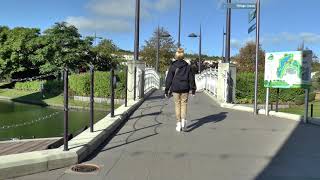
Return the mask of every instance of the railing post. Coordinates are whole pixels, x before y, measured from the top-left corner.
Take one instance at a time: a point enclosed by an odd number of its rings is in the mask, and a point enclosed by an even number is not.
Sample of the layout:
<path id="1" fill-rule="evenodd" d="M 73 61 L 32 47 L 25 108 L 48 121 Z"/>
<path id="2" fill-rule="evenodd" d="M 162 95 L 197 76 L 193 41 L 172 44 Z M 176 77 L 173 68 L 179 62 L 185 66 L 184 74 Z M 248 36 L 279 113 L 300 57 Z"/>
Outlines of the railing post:
<path id="1" fill-rule="evenodd" d="M 140 99 L 144 98 L 144 88 L 145 78 L 144 80 L 145 74 L 145 70 L 142 70 L 141 74 L 141 78 L 140 91 L 141 91 L 140 95 Z"/>
<path id="2" fill-rule="evenodd" d="M 66 67 L 64 70 L 64 151 L 68 151 L 68 70 Z"/>
<path id="3" fill-rule="evenodd" d="M 278 112 L 279 108 L 278 105 L 279 107 L 279 98 L 280 90 L 281 89 L 277 88 L 276 101 L 276 108 L 275 106 L 276 110 L 274 111 Z"/>
<path id="4" fill-rule="evenodd" d="M 137 72 L 137 68 L 135 65 L 134 70 L 134 102 L 136 99 L 136 78 Z"/>
<path id="5" fill-rule="evenodd" d="M 111 86 L 111 117 L 114 117 L 114 87 L 115 89 L 114 84 L 115 84 L 114 79 L 114 70 L 112 67 L 111 72 L 110 78 Z"/>
<path id="6" fill-rule="evenodd" d="M 128 85 L 128 66 L 126 66 L 125 71 L 126 75 L 125 80 L 125 107 L 129 106 L 127 105 L 128 99 L 127 95 Z"/>
<path id="7" fill-rule="evenodd" d="M 94 66 L 92 65 L 90 65 L 90 80 L 91 78 L 90 85 L 90 132 L 93 132 L 94 130 Z"/>

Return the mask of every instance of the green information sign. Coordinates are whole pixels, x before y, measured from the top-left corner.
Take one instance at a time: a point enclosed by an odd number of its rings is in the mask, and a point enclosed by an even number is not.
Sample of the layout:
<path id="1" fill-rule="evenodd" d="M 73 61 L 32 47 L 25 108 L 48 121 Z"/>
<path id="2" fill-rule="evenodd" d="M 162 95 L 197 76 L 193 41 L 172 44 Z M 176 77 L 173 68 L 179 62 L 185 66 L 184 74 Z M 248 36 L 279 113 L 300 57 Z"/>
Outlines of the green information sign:
<path id="1" fill-rule="evenodd" d="M 312 55 L 312 51 L 292 51 L 288 52 L 280 52 L 266 53 L 265 62 L 265 69 L 264 86 L 270 88 L 308 88 L 311 84 L 311 69 Z"/>

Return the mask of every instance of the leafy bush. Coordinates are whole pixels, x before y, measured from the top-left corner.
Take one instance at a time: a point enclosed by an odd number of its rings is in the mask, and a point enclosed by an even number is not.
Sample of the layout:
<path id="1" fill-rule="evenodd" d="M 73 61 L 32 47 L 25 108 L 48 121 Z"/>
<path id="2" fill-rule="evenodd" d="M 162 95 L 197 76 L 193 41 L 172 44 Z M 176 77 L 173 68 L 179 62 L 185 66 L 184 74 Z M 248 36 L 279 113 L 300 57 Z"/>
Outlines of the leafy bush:
<path id="1" fill-rule="evenodd" d="M 90 93 L 90 75 L 87 73 L 84 73 L 80 74 L 74 74 L 69 76 L 69 82 L 70 92 L 74 95 L 84 96 Z"/>
<path id="2" fill-rule="evenodd" d="M 74 74 L 69 77 L 69 81 L 70 93 L 73 95 L 85 96 L 89 96 L 90 94 L 90 74 L 88 73 L 83 73 L 81 74 Z M 110 76 L 110 72 L 106 72 L 96 71 L 94 75 L 94 93 L 95 97 L 110 97 L 111 93 Z M 117 78 L 117 86 L 115 90 L 115 97 L 118 98 L 124 98 L 125 82 L 125 72 L 117 72 L 116 76 Z"/>
<path id="3" fill-rule="evenodd" d="M 295 104 L 298 105 L 303 105 L 305 102 L 305 95 L 303 94 L 298 96 L 295 98 Z M 316 100 L 315 99 L 316 93 L 313 92 L 309 94 L 309 102 Z"/>
<path id="4" fill-rule="evenodd" d="M 239 73 L 237 74 L 236 97 L 238 102 L 241 103 L 253 103 L 254 99 L 254 73 L 248 72 L 244 73 Z M 293 102 L 295 101 L 297 96 L 305 94 L 304 93 L 304 89 L 280 89 L 279 94 L 279 101 L 282 102 Z M 265 101 L 266 93 L 266 89 L 264 86 L 264 76 L 263 74 L 259 74 L 258 79 L 258 103 L 264 103 Z M 277 91 L 276 89 L 270 89 L 270 101 L 276 101 Z"/>
<path id="5" fill-rule="evenodd" d="M 15 87 L 14 88 L 18 90 L 28 91 L 37 92 L 41 90 L 42 82 L 44 85 L 45 81 L 41 81 L 37 80 L 35 81 L 19 82 L 15 83 Z"/>
<path id="6" fill-rule="evenodd" d="M 45 92 L 47 93 L 54 94 L 60 94 L 63 89 L 63 82 L 59 80 L 47 80 L 49 81 L 41 80 L 42 81 L 38 80 L 34 81 L 20 82 L 15 83 L 14 89 L 25 91 L 39 92 L 43 86 Z"/>
<path id="7" fill-rule="evenodd" d="M 63 92 L 63 81 L 59 80 L 49 80 L 51 81 L 46 81 L 44 85 L 44 90 L 46 93 L 53 94 L 61 94 L 59 93 Z"/>

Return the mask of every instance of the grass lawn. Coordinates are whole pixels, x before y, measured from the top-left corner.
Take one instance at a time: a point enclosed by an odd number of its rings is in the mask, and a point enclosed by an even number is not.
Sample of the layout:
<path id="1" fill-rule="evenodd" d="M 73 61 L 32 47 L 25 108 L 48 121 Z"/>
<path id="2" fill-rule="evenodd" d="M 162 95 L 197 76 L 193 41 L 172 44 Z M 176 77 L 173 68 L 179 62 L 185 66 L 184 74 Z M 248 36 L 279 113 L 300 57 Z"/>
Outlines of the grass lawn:
<path id="1" fill-rule="evenodd" d="M 293 114 L 304 115 L 304 105 L 299 105 L 301 106 L 296 105 L 298 106 L 291 106 L 290 108 L 280 109 L 278 110 L 281 112 L 291 113 Z M 309 102 L 309 114 L 310 116 L 311 108 L 311 104 L 313 104 L 313 117 L 320 117 L 320 101 L 312 101 L 314 102 Z"/>
<path id="2" fill-rule="evenodd" d="M 53 106 L 63 107 L 63 105 L 64 99 L 63 94 L 57 95 L 45 95 L 43 98 L 41 93 L 37 92 L 24 91 L 12 89 L 0 89 L 0 96 L 1 96 L 5 97 L 14 101 L 28 103 Z M 89 108 L 89 102 L 77 101 L 76 102 L 73 98 L 69 98 L 69 106 L 75 106 L 83 108 Z M 107 110 L 111 108 L 110 107 L 107 103 L 95 103 L 94 105 L 95 109 Z M 117 105 L 114 106 L 118 107 Z"/>

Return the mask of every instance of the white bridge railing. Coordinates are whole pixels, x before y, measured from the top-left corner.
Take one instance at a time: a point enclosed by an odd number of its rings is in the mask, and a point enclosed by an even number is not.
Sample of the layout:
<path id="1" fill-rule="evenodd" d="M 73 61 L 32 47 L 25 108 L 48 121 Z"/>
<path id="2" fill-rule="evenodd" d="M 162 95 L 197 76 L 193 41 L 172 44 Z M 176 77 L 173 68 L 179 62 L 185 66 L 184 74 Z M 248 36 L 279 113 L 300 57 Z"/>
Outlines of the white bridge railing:
<path id="1" fill-rule="evenodd" d="M 149 91 L 154 88 L 159 89 L 160 89 L 160 75 L 156 72 L 154 68 L 145 68 L 144 81 L 144 92 L 147 93 Z"/>
<path id="2" fill-rule="evenodd" d="M 196 79 L 197 90 L 199 91 L 206 90 L 210 92 L 213 96 L 217 97 L 218 91 L 218 69 L 215 69 L 211 68 L 203 71 L 200 75 L 196 75 L 195 81 Z"/>

